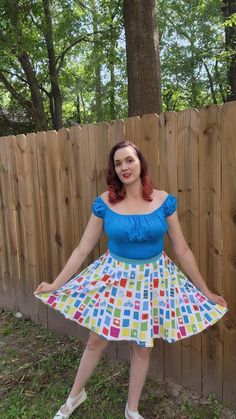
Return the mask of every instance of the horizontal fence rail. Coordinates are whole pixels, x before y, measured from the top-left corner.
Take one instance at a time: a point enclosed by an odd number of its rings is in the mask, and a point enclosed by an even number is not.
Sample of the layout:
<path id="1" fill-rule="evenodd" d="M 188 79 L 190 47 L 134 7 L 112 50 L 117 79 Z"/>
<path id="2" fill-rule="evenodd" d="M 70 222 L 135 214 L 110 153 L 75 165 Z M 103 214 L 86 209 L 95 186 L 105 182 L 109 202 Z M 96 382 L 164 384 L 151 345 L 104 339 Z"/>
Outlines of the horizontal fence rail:
<path id="1" fill-rule="evenodd" d="M 78 244 L 90 216 L 92 200 L 106 189 L 104 172 L 110 148 L 117 142 L 124 139 L 134 141 L 144 154 L 147 160 L 154 187 L 165 190 L 175 195 L 179 201 L 178 213 L 185 237 L 196 258 L 208 286 L 215 292 L 223 294 L 228 303 L 229 311 L 223 320 L 201 334 L 170 344 L 157 340 L 153 352 L 150 373 L 159 380 L 170 380 L 206 394 L 214 393 L 221 401 L 230 401 L 236 406 L 236 205 L 236 102 L 230 102 L 221 107 L 213 105 L 199 110 L 187 110 L 178 113 L 168 112 L 159 116 L 153 114 L 105 123 L 83 125 L 61 130 L 4 137 L 0 139 L 0 307 L 20 310 L 27 316 L 49 328 L 78 336 L 84 341 L 87 337 L 87 331 L 52 311 L 34 298 L 33 291 L 40 281 L 52 281 L 63 267 L 73 250 Z M 129 357 L 129 344 L 122 342 L 110 346 L 110 355 L 120 359 Z M 106 238 L 103 236 L 83 265 L 85 266 L 106 250 Z M 167 240 L 166 251 L 174 259 Z"/>

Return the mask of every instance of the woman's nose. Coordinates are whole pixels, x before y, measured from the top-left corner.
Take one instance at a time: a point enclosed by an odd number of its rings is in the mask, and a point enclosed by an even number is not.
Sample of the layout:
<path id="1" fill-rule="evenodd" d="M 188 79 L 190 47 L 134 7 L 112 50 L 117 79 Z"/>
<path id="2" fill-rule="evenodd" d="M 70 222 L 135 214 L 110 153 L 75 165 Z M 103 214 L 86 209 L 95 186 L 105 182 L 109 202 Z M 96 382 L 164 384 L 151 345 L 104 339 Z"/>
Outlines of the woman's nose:
<path id="1" fill-rule="evenodd" d="M 126 170 L 127 168 L 127 163 L 125 162 L 123 162 L 121 166 L 122 170 Z"/>

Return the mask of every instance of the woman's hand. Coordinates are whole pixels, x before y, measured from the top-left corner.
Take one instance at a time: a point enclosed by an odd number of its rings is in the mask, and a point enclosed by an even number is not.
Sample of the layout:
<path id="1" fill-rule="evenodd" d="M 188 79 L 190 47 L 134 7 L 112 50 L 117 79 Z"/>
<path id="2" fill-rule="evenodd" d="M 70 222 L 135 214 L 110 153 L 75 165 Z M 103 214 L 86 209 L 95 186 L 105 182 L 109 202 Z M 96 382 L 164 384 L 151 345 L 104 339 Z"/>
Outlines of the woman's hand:
<path id="1" fill-rule="evenodd" d="M 57 288 L 54 283 L 51 283 L 43 282 L 39 284 L 34 293 L 34 294 L 47 293 L 54 291 L 58 290 L 57 289 Z"/>
<path id="2" fill-rule="evenodd" d="M 220 305 L 224 307 L 227 307 L 227 303 L 222 296 L 220 296 L 211 292 L 212 291 L 208 291 L 204 293 L 204 294 L 207 298 L 215 303 Z"/>

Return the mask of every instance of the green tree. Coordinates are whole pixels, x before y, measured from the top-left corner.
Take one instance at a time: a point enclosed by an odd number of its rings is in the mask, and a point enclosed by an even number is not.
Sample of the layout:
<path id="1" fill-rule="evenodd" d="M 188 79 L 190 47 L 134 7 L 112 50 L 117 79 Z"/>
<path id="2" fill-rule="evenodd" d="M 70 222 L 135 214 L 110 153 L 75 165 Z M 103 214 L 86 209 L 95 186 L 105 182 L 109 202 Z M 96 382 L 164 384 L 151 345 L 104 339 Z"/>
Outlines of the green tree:
<path id="1" fill-rule="evenodd" d="M 222 4 L 221 0 L 193 0 L 189 1 L 183 0 L 170 0 L 167 2 L 163 0 L 158 0 L 158 14 L 160 35 L 161 64 L 163 88 L 163 97 L 164 109 L 169 110 L 179 110 L 188 107 L 194 107 L 198 108 L 211 103 L 221 103 L 225 101 L 226 97 L 226 57 L 224 43 L 223 15 L 221 10 Z"/>
<path id="2" fill-rule="evenodd" d="M 65 123 L 98 121 L 103 119 L 110 119 L 117 116 L 115 107 L 116 87 L 115 74 L 117 63 L 120 63 L 119 48 L 112 50 L 120 35 L 121 29 L 120 20 L 117 14 L 121 16 L 121 9 L 116 1 L 90 0 L 85 3 L 78 1 L 55 1 L 43 0 L 39 2 L 33 2 L 29 0 L 12 1 L 2 0 L 0 7 L 0 43 L 2 54 L 0 58 L 0 80 L 5 89 L 10 93 L 13 102 L 27 111 L 35 122 L 36 130 L 45 130 L 49 128 L 59 129 Z M 106 112 L 109 97 L 111 105 Z M 62 120 L 62 111 L 64 116 Z"/>
<path id="3" fill-rule="evenodd" d="M 225 30 L 226 46 L 226 50 L 229 54 L 228 70 L 227 72 L 228 82 L 227 101 L 236 100 L 236 2 L 233 0 L 223 0 L 223 5 L 222 9 L 224 14 L 225 19 Z"/>

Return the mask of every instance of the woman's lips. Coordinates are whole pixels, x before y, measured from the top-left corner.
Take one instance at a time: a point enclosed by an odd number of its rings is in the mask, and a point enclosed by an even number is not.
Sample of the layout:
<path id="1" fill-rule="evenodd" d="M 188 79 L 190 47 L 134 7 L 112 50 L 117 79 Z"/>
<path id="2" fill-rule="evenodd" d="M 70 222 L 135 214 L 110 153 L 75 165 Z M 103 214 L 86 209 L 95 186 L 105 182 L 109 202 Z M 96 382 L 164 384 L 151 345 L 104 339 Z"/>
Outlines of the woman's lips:
<path id="1" fill-rule="evenodd" d="M 131 176 L 131 173 L 128 173 L 121 175 L 125 178 L 127 178 Z"/>

